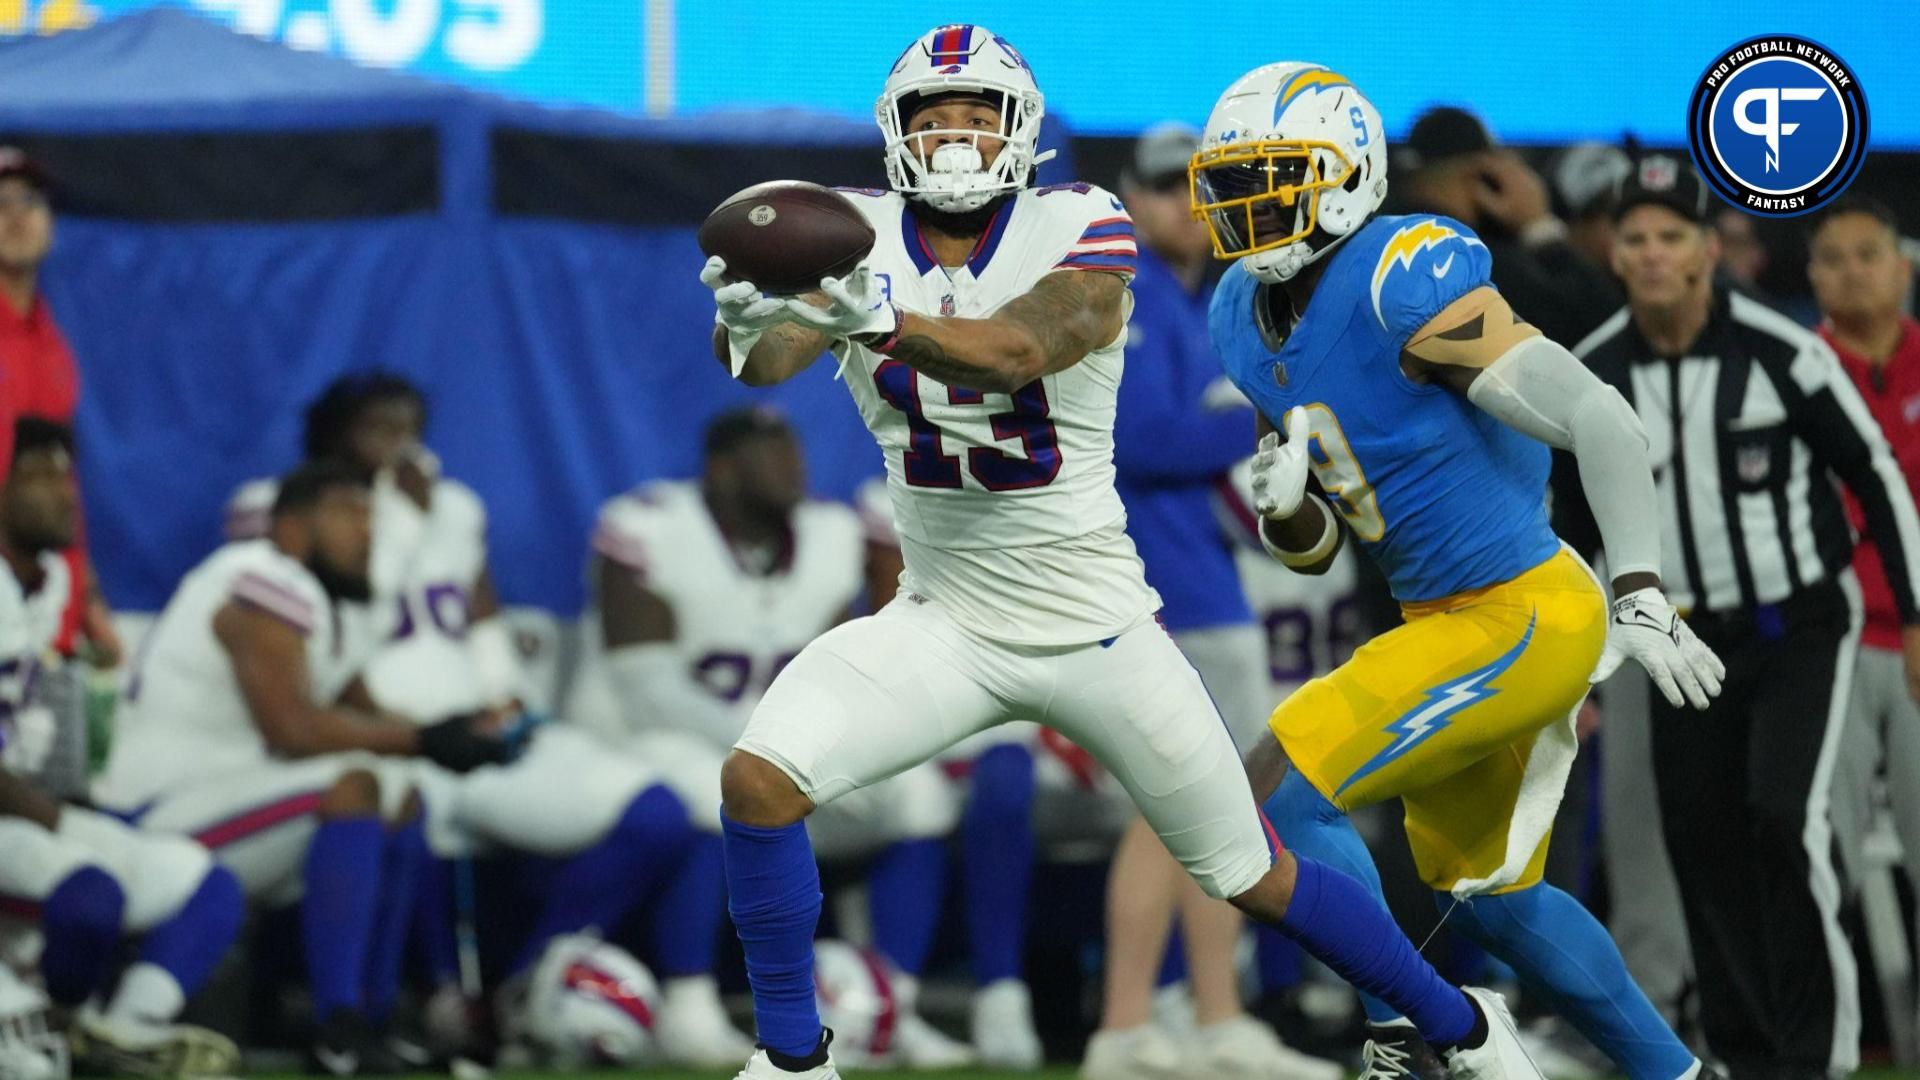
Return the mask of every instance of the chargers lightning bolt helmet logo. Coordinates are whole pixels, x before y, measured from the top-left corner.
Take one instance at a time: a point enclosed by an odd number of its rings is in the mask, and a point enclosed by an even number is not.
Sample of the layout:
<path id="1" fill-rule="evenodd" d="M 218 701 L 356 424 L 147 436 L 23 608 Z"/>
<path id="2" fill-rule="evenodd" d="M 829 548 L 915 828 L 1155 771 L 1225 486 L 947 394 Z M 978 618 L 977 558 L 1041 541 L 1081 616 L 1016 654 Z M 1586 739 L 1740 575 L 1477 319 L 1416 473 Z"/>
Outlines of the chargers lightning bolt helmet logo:
<path id="1" fill-rule="evenodd" d="M 1348 777 L 1334 793 L 1336 798 L 1356 783 L 1403 756 L 1407 751 L 1449 726 L 1454 716 L 1467 707 L 1495 696 L 1501 691 L 1490 683 L 1510 669 L 1529 645 L 1537 618 L 1537 611 L 1530 619 L 1525 633 L 1513 648 L 1489 664 L 1446 681 L 1426 691 L 1424 703 L 1386 726 L 1385 732 L 1396 737 Z"/>
<path id="2" fill-rule="evenodd" d="M 1395 267 L 1410 272 L 1414 259 L 1423 251 L 1435 248 L 1447 241 L 1456 239 L 1467 245 L 1485 247 L 1476 237 L 1464 236 L 1451 227 L 1440 225 L 1436 219 L 1428 218 L 1400 228 L 1383 249 L 1371 280 L 1371 299 L 1376 316 L 1383 328 L 1387 325 L 1380 303 L 1384 282 Z M 1434 264 L 1431 269 L 1435 277 L 1444 279 L 1453 264 L 1453 255 L 1449 254 L 1444 262 Z"/>
<path id="3" fill-rule="evenodd" d="M 1852 69 L 1823 46 L 1808 39 L 1787 35 L 1771 35 L 1742 41 L 1715 58 L 1697 84 L 1687 111 L 1691 153 L 1702 177 L 1720 197 L 1742 210 L 1764 216 L 1793 217 L 1814 211 L 1840 195 L 1856 176 L 1868 147 L 1868 114 L 1864 94 Z"/>

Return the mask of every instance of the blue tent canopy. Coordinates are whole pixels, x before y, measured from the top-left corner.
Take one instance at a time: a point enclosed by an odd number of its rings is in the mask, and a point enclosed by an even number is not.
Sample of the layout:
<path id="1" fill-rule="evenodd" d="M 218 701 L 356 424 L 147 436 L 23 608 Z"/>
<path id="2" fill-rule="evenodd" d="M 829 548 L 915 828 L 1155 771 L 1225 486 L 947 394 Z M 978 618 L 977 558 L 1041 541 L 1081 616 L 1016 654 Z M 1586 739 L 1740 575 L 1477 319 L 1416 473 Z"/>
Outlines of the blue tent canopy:
<path id="1" fill-rule="evenodd" d="M 430 396 L 429 444 L 488 501 L 495 573 L 504 599 L 572 614 L 581 607 L 587 534 L 600 501 L 644 479 L 696 473 L 705 420 L 728 405 L 769 400 L 787 409 L 807 445 L 815 491 L 842 498 L 882 464 L 828 364 L 774 390 L 751 391 L 731 381 L 709 355 L 710 302 L 696 275 L 702 259 L 692 234 L 702 212 L 741 186 L 778 176 L 872 184 L 880 180 L 877 132 L 869 124 L 790 110 L 651 120 L 584 110 L 548 110 L 258 41 L 176 9 L 158 8 L 64 35 L 0 44 L 0 129 L 53 173 L 60 218 L 43 285 L 81 365 L 80 445 L 90 541 L 108 598 L 124 610 L 157 610 L 184 572 L 219 542 L 224 501 L 240 481 L 286 469 L 298 458 L 305 404 L 339 374 L 384 366 L 418 381 Z M 1071 179 L 1070 164 L 1056 159 L 1044 180 Z"/>

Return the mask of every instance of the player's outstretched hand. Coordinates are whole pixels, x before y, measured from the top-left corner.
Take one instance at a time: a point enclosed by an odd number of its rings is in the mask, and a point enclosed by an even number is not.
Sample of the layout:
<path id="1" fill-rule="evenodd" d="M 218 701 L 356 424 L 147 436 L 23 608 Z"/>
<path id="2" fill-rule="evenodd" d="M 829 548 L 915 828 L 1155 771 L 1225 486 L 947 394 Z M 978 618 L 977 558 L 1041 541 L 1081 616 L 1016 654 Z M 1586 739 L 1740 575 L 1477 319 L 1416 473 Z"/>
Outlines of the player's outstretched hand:
<path id="1" fill-rule="evenodd" d="M 508 762 L 512 757 L 510 745 L 497 735 L 482 730 L 483 723 L 492 719 L 485 713 L 453 716 L 422 728 L 419 733 L 419 751 L 421 756 L 453 772 L 464 773 L 483 766 Z"/>
<path id="2" fill-rule="evenodd" d="M 1628 656 L 1647 670 L 1664 697 L 1676 708 L 1684 704 L 1704 710 L 1721 691 L 1726 669 L 1721 661 L 1688 627 L 1658 588 L 1640 589 L 1617 598 L 1612 606 L 1604 651 L 1590 681 L 1598 682 L 1610 676 Z"/>
<path id="3" fill-rule="evenodd" d="M 1310 463 L 1309 452 L 1310 432 L 1305 410 L 1296 406 L 1287 413 L 1284 419 L 1287 441 L 1281 445 L 1275 432 L 1269 432 L 1260 440 L 1252 465 L 1251 483 L 1254 506 L 1257 512 L 1267 518 L 1284 519 L 1297 512 L 1305 495 Z"/>
<path id="4" fill-rule="evenodd" d="M 726 263 L 720 256 L 711 256 L 704 267 L 699 279 L 714 292 L 717 320 L 731 332 L 750 334 L 760 333 L 788 319 L 785 304 L 779 299 L 766 297 L 750 281 L 729 282 L 725 281 Z"/>
<path id="5" fill-rule="evenodd" d="M 899 321 L 899 312 L 885 297 L 871 270 L 863 264 L 843 278 L 822 278 L 820 289 L 826 302 L 823 307 L 800 297 L 785 300 L 787 318 L 835 337 L 850 337 L 869 334 L 888 335 L 896 329 Z"/>

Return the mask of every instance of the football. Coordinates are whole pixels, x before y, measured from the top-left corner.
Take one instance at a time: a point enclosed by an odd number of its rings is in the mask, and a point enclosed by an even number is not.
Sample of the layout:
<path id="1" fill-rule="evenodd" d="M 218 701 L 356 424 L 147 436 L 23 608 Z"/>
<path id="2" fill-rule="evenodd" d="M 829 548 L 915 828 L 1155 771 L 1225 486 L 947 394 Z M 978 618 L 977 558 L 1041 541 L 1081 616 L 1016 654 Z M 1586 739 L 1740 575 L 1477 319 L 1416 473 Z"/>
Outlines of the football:
<path id="1" fill-rule="evenodd" d="M 850 272 L 870 253 L 876 239 L 873 229 L 848 198 L 829 188 L 802 181 L 771 181 L 743 189 L 720 204 L 706 219 L 698 231 L 698 243 L 704 254 L 725 259 L 729 278 L 749 280 L 766 294 L 785 296 L 816 290 L 822 277 L 840 277 Z"/>

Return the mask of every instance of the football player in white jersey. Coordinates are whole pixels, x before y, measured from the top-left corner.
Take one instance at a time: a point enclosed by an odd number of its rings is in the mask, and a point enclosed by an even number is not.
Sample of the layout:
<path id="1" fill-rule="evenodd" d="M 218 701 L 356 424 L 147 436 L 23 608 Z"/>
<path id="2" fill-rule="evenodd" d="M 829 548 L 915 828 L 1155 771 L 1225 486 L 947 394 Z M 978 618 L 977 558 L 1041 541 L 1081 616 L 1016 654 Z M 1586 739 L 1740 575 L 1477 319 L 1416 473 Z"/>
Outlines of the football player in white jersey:
<path id="1" fill-rule="evenodd" d="M 58 423 L 28 417 L 15 426 L 13 459 L 0 500 L 0 924 L 31 914 L 24 927 L 0 933 L 0 938 L 37 937 L 38 942 L 6 941 L 8 952 L 38 944 L 40 973 L 51 998 L 75 1012 L 72 1033 L 83 1071 L 183 1076 L 229 1074 L 239 1065 L 233 1042 L 211 1031 L 173 1023 L 187 999 L 208 976 L 236 936 L 245 910 L 239 885 L 230 872 L 214 865 L 205 849 L 185 839 L 139 833 L 112 817 L 51 799 L 26 779 L 41 765 L 54 722 L 36 688 L 58 631 L 69 585 L 67 562 L 58 555 L 75 539 L 77 511 L 70 433 Z M 138 938 L 138 957 L 113 986 L 126 936 Z"/>
<path id="2" fill-rule="evenodd" d="M 742 1076 L 837 1077 L 813 998 L 810 943 L 820 904 L 817 872 L 802 821 L 815 807 L 928 759 L 958 740 L 1012 718 L 1053 725 L 1096 756 L 1121 781 L 1172 852 L 1208 892 L 1284 929 L 1353 983 L 1403 1005 L 1463 1076 L 1534 1076 L 1497 999 L 1447 986 L 1358 883 L 1270 844 L 1230 737 L 1199 678 L 1153 618 L 1159 600 L 1145 582 L 1113 483 L 1112 434 L 1134 252 L 1129 219 L 1113 196 L 1086 183 L 1030 189 L 1044 102 L 1023 57 L 983 26 L 941 26 L 910 44 L 895 63 L 876 107 L 892 191 L 851 194 L 879 238 L 863 266 L 804 298 L 765 298 L 749 283 L 727 284 L 725 262 L 711 259 L 702 277 L 716 291 L 715 355 L 744 381 L 761 386 L 791 378 L 830 348 L 885 459 L 906 568 L 900 595 L 877 615 L 844 623 L 807 646 L 775 679 L 722 770 L 723 816 L 731 911 L 746 953 L 762 1044 Z"/>
<path id="3" fill-rule="evenodd" d="M 595 929 L 612 934 L 630 910 L 662 893 L 652 918 L 664 993 L 656 1031 L 667 1059 L 701 1067 L 734 1060 L 748 1041 L 729 1024 L 712 976 L 711 949 L 694 966 L 678 962 L 689 928 L 666 915 L 689 873 L 720 884 L 717 857 L 704 867 L 688 863 L 687 807 L 637 759 L 566 723 L 531 725 L 514 761 L 460 775 L 425 761 L 414 763 L 410 774 L 425 803 L 426 831 L 434 856 L 450 860 L 497 848 L 562 860 L 544 891 L 532 932 L 510 965 L 501 1002 L 509 1030 L 524 1028 L 518 975 L 532 970 L 547 947 L 567 935 Z M 373 642 L 361 678 L 368 696 L 385 712 L 421 721 L 452 714 L 492 714 L 510 728 L 527 728 L 529 691 L 490 578 L 484 503 L 471 488 L 439 473 L 437 462 L 422 443 L 429 413 L 424 393 L 402 377 L 381 372 L 344 376 L 329 387 L 308 409 L 305 442 L 309 459 L 338 461 L 372 480 L 371 608 L 356 611 Z M 450 890 L 435 887 L 452 879 L 437 866 L 430 869 L 422 929 L 443 1016 L 458 1013 L 457 964 L 453 962 Z M 261 481 L 237 492 L 228 514 L 230 535 L 256 519 Z"/>
<path id="4" fill-rule="evenodd" d="M 464 715 L 423 727 L 375 710 L 368 701 L 338 705 L 359 663 L 342 634 L 341 601 L 368 597 L 369 488 L 360 473 L 336 464 L 309 464 L 281 481 L 265 538 L 225 545 L 187 575 L 146 638 L 121 706 L 107 770 L 95 789 L 100 802 L 138 820 L 143 829 L 191 835 L 237 875 L 250 896 L 272 900 L 301 895 L 304 936 L 319 1036 L 312 1058 L 320 1070 L 339 1075 L 387 1072 L 401 1067 L 369 1017 L 370 1003 L 391 996 L 421 843 L 414 799 L 388 758 L 421 756 L 462 771 L 505 759 L 506 744 Z"/>
<path id="5" fill-rule="evenodd" d="M 805 464 L 793 431 L 775 410 L 759 406 L 721 414 L 706 429 L 704 475 L 699 483 L 655 482 L 606 503 L 595 533 L 593 563 L 600 655 L 640 756 L 674 782 L 705 832 L 716 877 L 706 941 L 716 932 L 725 889 L 721 874 L 720 767 L 771 680 L 807 643 L 846 618 L 863 585 L 862 529 L 853 511 L 840 504 L 806 500 Z M 918 981 L 934 939 L 945 887 L 945 842 L 958 814 L 951 786 L 938 766 L 926 762 L 821 809 L 808 823 L 821 858 L 868 861 L 867 885 L 873 948 L 893 966 L 897 1021 L 890 1058 L 902 1066 L 932 1068 L 967 1064 L 972 1051 L 929 1025 L 916 1011 Z"/>

